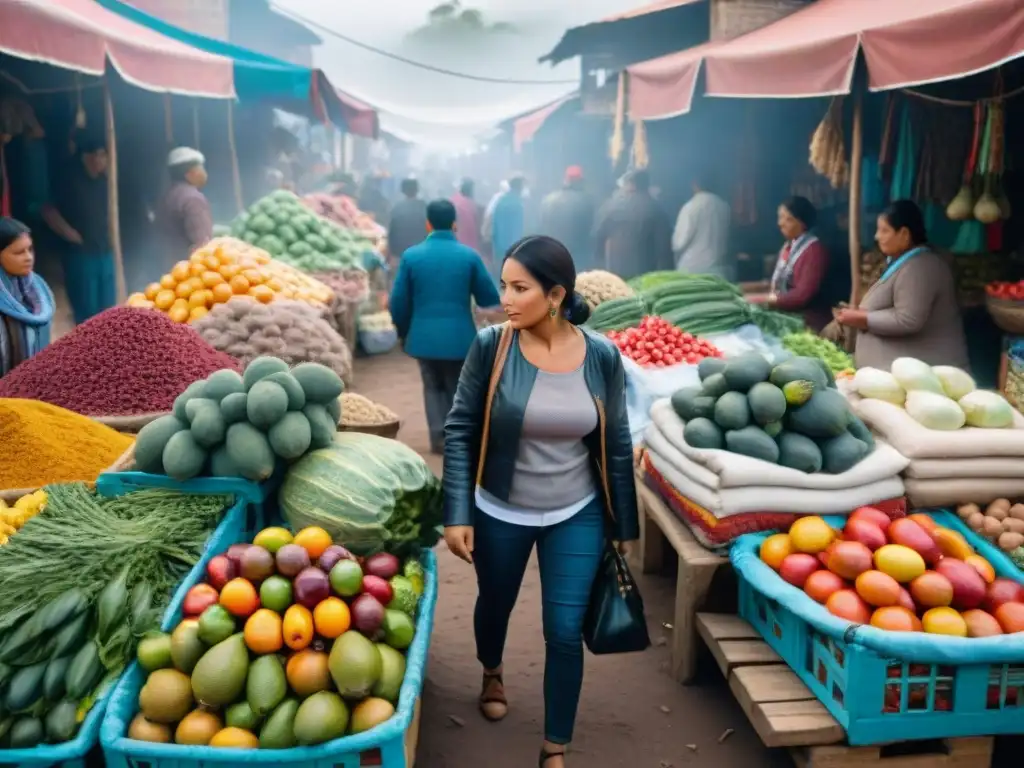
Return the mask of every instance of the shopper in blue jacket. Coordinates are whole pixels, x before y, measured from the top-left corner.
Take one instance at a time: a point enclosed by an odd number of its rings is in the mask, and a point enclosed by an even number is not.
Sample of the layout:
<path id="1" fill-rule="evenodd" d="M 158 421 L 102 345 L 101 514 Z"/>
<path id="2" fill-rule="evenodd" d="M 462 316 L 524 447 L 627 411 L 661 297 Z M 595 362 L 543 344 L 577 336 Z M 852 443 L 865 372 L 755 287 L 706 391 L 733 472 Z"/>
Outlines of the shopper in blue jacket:
<path id="1" fill-rule="evenodd" d="M 482 308 L 495 308 L 501 303 L 498 291 L 479 254 L 471 248 L 458 242 L 455 236 L 456 210 L 449 200 L 436 200 L 427 205 L 427 238 L 421 243 L 407 249 L 399 264 L 390 298 L 390 312 L 399 337 L 403 339 L 405 352 L 418 361 L 422 377 L 431 451 L 439 454 L 443 452 L 444 423 L 453 402 L 463 362 L 477 333 L 472 301 Z"/>

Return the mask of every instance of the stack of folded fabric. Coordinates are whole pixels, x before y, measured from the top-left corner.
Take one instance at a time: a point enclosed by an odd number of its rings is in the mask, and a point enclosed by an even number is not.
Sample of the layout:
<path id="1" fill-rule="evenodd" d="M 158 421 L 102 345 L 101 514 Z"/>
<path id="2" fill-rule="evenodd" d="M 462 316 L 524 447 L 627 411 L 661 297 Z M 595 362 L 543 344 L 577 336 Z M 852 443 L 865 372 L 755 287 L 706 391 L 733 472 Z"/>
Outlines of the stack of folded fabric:
<path id="1" fill-rule="evenodd" d="M 659 400 L 651 409 L 651 422 L 645 434 L 645 482 L 662 496 L 687 525 L 701 543 L 710 548 L 721 546 L 745 533 L 785 527 L 800 515 L 846 514 L 861 506 L 872 505 L 895 517 L 905 514 L 904 486 L 900 475 L 908 461 L 888 444 L 878 441 L 875 450 L 852 468 L 841 474 L 811 474 L 724 450 L 696 448 L 687 444 L 683 436 L 684 423 L 666 400 Z"/>
<path id="2" fill-rule="evenodd" d="M 861 399 L 853 395 L 847 395 L 854 410 L 869 427 L 910 460 L 904 475 L 908 503 L 914 507 L 945 507 L 965 503 L 985 504 L 999 498 L 1024 499 L 1024 417 L 1015 411 L 1013 426 L 1005 429 L 989 429 L 966 427 L 952 431 L 931 430 L 913 419 L 902 407 L 877 399 Z"/>

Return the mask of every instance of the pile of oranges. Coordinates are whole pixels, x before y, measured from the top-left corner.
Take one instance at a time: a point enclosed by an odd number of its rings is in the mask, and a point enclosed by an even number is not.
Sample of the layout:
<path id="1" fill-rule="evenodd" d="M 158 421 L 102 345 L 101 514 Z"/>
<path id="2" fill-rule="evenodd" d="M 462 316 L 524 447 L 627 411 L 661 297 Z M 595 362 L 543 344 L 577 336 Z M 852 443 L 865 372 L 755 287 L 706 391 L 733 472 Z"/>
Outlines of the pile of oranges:
<path id="1" fill-rule="evenodd" d="M 269 303 L 278 298 L 299 300 L 316 305 L 328 305 L 333 299 L 333 293 L 329 287 L 293 268 L 273 260 L 267 252 L 234 238 L 227 237 L 216 239 L 194 252 L 187 261 L 179 261 L 160 281 L 148 285 L 143 292 L 132 294 L 128 299 L 128 306 L 155 309 L 165 313 L 174 321 L 180 323 L 193 322 L 205 316 L 214 305 L 240 298 Z"/>

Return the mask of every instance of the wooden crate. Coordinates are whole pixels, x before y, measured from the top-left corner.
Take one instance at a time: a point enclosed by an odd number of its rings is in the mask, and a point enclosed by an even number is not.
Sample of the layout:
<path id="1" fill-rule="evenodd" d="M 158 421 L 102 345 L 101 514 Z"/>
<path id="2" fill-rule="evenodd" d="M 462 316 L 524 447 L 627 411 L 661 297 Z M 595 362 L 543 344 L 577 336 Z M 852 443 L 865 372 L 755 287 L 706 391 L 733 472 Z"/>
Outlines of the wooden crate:
<path id="1" fill-rule="evenodd" d="M 665 564 L 665 555 L 669 547 L 677 556 L 676 595 L 672 625 L 671 670 L 673 677 L 681 683 L 691 683 L 697 671 L 699 644 L 695 621 L 697 612 L 702 610 L 734 612 L 737 592 L 734 575 L 728 558 L 711 552 L 698 543 L 683 523 L 642 480 L 642 469 L 638 469 L 636 479 L 640 528 L 640 538 L 637 556 L 641 573 L 659 572 Z"/>
<path id="2" fill-rule="evenodd" d="M 851 747 L 844 744 L 845 731 L 814 695 L 748 623 L 738 617 L 701 613 L 696 616 L 696 628 L 728 681 L 730 689 L 764 744 L 771 748 L 788 748 L 797 768 L 863 768 L 880 762 L 880 768 L 990 768 L 995 740 L 991 737 L 950 739 L 928 742 L 905 742 L 893 745 L 865 747 Z"/>

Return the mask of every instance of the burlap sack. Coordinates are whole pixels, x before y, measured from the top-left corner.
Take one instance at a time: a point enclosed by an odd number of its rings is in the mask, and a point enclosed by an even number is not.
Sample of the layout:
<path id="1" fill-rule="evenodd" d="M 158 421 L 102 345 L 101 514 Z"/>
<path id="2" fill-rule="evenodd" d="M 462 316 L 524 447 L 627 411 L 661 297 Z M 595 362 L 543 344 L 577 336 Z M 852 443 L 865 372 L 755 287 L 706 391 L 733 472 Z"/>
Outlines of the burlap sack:
<path id="1" fill-rule="evenodd" d="M 120 416 L 100 416 L 90 417 L 94 420 L 120 432 L 127 434 L 136 434 L 144 427 L 151 422 L 163 416 L 168 415 L 169 412 L 153 412 L 144 414 Z"/>

